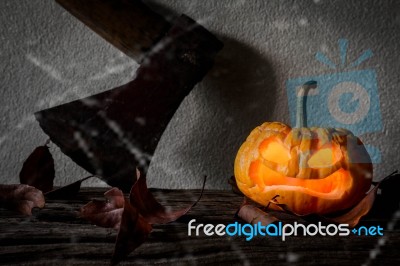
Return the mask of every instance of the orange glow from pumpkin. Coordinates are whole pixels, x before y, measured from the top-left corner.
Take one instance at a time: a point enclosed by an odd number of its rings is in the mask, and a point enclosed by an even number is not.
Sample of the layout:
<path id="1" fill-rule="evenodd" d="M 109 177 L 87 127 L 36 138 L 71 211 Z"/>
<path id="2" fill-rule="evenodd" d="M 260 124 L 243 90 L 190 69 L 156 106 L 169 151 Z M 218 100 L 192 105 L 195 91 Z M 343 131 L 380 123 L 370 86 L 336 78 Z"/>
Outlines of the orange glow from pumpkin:
<path id="1" fill-rule="evenodd" d="M 339 153 L 335 151 L 338 150 L 331 147 L 328 148 L 323 148 L 319 150 L 315 153 L 312 156 L 308 161 L 308 166 L 311 168 L 321 168 L 328 167 L 332 166 L 341 159 L 342 155 Z"/>
<path id="2" fill-rule="evenodd" d="M 267 160 L 278 164 L 284 164 L 286 163 L 291 159 L 289 150 L 285 147 L 284 148 L 283 143 L 279 142 L 274 138 L 270 138 L 268 139 L 263 141 L 260 145 L 259 149 L 262 157 Z"/>
<path id="3" fill-rule="evenodd" d="M 305 179 L 289 177 L 283 175 L 279 173 L 274 171 L 263 164 L 260 160 L 256 160 L 250 164 L 249 172 L 249 176 L 255 184 L 256 184 L 261 188 L 268 186 L 285 186 L 302 188 L 307 190 L 311 193 L 319 194 L 322 193 L 329 193 L 333 192 L 339 188 L 342 192 L 346 188 L 351 187 L 352 181 L 347 171 L 343 169 L 340 169 L 329 176 L 325 178 L 321 179 Z"/>

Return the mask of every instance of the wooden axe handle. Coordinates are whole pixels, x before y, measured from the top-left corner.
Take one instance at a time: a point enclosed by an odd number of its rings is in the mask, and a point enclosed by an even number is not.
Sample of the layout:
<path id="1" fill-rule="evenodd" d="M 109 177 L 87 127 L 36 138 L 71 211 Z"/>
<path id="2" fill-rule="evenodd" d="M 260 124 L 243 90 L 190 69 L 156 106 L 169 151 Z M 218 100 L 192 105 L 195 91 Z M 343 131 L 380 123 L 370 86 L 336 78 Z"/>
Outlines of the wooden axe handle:
<path id="1" fill-rule="evenodd" d="M 161 39 L 171 26 L 163 17 L 153 11 L 139 0 L 56 0 L 56 2 L 106 40 L 120 50 L 137 61 L 142 61 L 142 55 Z"/>

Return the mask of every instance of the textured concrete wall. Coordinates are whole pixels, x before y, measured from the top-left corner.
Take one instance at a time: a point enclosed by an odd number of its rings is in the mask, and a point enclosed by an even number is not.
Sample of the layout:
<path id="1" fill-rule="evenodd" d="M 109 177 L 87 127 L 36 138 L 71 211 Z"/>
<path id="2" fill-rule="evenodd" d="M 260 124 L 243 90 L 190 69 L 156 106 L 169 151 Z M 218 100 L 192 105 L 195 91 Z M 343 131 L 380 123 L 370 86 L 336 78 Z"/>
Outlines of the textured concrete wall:
<path id="1" fill-rule="evenodd" d="M 290 123 L 288 100 L 285 85 L 286 80 L 299 77 L 342 72 L 342 69 L 333 69 L 315 60 L 315 52 L 322 51 L 336 64 L 340 63 L 338 40 L 345 37 L 349 42 L 347 60 L 354 61 L 364 50 L 371 49 L 375 55 L 353 70 L 370 69 L 376 71 L 382 123 L 382 128 L 377 132 L 365 133 L 360 136 L 365 143 L 372 145 L 381 151 L 382 162 L 374 166 L 376 180 L 399 167 L 399 152 L 400 128 L 396 119 L 400 115 L 399 102 L 399 77 L 400 65 L 398 45 L 400 41 L 400 5 L 394 1 L 327 1 L 321 0 L 283 1 L 250 1 L 152 0 L 149 4 L 162 13 L 187 14 L 216 34 L 225 42 L 225 48 L 218 56 L 215 67 L 184 101 L 169 125 L 158 146 L 148 176 L 152 186 L 170 188 L 199 188 L 203 174 L 209 176 L 207 187 L 228 188 L 226 181 L 233 172 L 233 160 L 241 143 L 253 128 L 264 121 L 279 121 Z M 111 46 L 52 1 L 28 0 L 0 1 L 0 60 L 1 116 L 0 139 L 0 183 L 18 182 L 18 174 L 24 159 L 38 145 L 44 143 L 47 138 L 33 118 L 33 112 L 112 88 L 129 80 L 137 67 L 136 63 Z M 87 175 L 52 144 L 51 149 L 55 157 L 57 168 L 56 184 L 65 184 Z M 92 180 L 86 185 L 100 185 L 100 181 Z M 326 105 L 326 99 L 321 99 L 321 106 Z"/>

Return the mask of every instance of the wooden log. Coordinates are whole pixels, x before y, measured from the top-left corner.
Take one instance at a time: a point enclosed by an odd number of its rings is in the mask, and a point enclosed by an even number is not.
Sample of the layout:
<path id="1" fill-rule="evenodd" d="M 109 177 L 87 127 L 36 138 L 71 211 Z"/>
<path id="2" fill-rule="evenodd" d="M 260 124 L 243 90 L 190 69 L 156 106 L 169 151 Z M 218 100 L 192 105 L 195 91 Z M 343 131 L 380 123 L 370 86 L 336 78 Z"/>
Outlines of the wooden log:
<path id="1" fill-rule="evenodd" d="M 137 61 L 141 61 L 144 53 L 148 51 L 161 39 L 171 26 L 163 17 L 154 12 L 139 0 L 56 0 L 56 2 L 106 40 L 120 50 Z"/>
<path id="2" fill-rule="evenodd" d="M 400 261 L 398 250 L 400 243 L 400 219 L 397 215 L 387 219 L 368 217 L 363 224 L 386 226 L 389 222 L 394 225 L 391 229 L 385 228 L 384 237 L 374 236 L 357 236 L 352 234 L 346 237 L 300 236 L 288 237 L 284 242 L 278 237 L 258 236 L 247 242 L 244 237 L 207 236 L 202 232 L 197 236 L 188 236 L 187 222 L 196 218 L 196 223 L 229 224 L 239 220 L 233 216 L 242 201 L 242 197 L 227 191 L 206 190 L 200 202 L 186 215 L 177 221 L 169 224 L 155 226 L 148 240 L 130 255 L 122 265 L 276 265 L 342 265 L 346 266 L 361 265 L 399 265 Z M 5 210 L 0 210 L 0 264 L 7 265 L 71 265 L 108 265 L 114 248 L 116 231 L 95 226 L 82 219 L 77 218 L 76 211 L 93 198 L 101 198 L 106 189 L 84 188 L 75 200 L 48 200 L 44 209 L 34 211 L 34 216 L 27 218 Z M 195 200 L 199 194 L 199 190 L 157 190 L 152 190 L 157 198 L 165 205 L 177 208 L 186 206 Z"/>
<path id="3" fill-rule="evenodd" d="M 183 15 L 176 22 L 148 56 L 138 70 L 134 80 L 120 87 L 89 97 L 41 111 L 35 114 L 42 128 L 52 141 L 60 147 L 61 151 L 92 174 L 100 176 L 110 185 L 118 187 L 128 192 L 135 180 L 135 171 L 136 165 L 145 172 L 162 133 L 181 102 L 194 86 L 198 82 L 203 78 L 212 65 L 214 56 L 224 46 L 212 34 L 189 18 Z"/>

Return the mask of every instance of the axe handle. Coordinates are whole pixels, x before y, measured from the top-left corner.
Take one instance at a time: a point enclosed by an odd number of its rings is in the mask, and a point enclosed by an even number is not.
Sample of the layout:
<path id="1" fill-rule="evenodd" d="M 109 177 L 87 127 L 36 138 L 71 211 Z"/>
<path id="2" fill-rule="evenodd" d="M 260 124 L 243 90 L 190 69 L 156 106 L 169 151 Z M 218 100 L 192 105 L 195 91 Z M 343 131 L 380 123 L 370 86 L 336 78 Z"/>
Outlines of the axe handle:
<path id="1" fill-rule="evenodd" d="M 163 17 L 153 11 L 139 0 L 56 0 L 56 2 L 69 12 L 110 43 L 130 57 L 140 62 L 143 58 L 144 53 L 149 50 L 157 41 L 161 39 L 171 26 Z"/>

